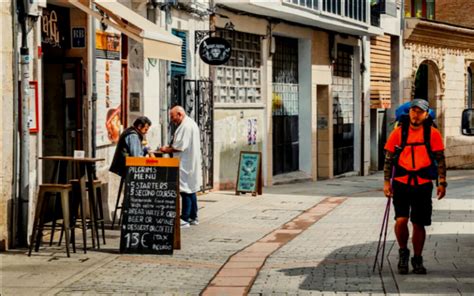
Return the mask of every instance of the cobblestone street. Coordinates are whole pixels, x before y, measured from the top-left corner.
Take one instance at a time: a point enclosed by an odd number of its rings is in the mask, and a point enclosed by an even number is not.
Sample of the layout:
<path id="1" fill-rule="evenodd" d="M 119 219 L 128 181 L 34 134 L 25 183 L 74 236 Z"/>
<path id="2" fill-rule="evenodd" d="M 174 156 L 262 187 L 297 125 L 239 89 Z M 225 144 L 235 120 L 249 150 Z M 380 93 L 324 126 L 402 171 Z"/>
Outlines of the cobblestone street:
<path id="1" fill-rule="evenodd" d="M 247 195 L 235 196 L 233 192 L 213 192 L 199 196 L 200 224 L 181 231 L 182 248 L 171 256 L 118 254 L 120 231 L 107 230 L 107 243 L 98 250 L 88 250 L 87 254 L 83 254 L 78 243 L 78 252 L 67 259 L 63 247 L 43 245 L 39 252 L 27 258 L 25 249 L 1 253 L 2 275 L 0 285 L 2 295 L 200 295 L 303 295 L 364 295 L 401 294 L 474 295 L 474 263 L 472 259 L 474 255 L 474 171 L 450 171 L 448 175 L 449 188 L 445 200 L 434 201 L 433 224 L 428 228 L 424 256 L 429 275 L 397 275 L 396 268 L 398 249 L 394 237 L 391 218 L 387 240 L 386 257 L 382 272 L 371 272 L 386 200 L 381 190 L 382 178 L 381 173 L 365 177 L 352 177 L 323 181 L 265 187 L 263 196 L 254 197 Z"/>

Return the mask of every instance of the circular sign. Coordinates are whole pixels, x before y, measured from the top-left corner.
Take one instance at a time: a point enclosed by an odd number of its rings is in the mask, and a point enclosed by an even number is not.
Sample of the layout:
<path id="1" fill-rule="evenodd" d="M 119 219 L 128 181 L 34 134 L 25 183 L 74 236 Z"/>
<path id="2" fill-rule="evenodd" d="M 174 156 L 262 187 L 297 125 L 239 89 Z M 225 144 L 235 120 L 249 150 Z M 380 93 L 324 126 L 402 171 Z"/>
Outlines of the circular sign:
<path id="1" fill-rule="evenodd" d="M 231 44 L 226 40 L 222 38 L 218 37 L 209 37 L 202 41 L 199 47 L 199 54 L 202 60 L 206 63 L 210 65 L 221 65 L 226 63 L 229 59 L 231 55 Z"/>

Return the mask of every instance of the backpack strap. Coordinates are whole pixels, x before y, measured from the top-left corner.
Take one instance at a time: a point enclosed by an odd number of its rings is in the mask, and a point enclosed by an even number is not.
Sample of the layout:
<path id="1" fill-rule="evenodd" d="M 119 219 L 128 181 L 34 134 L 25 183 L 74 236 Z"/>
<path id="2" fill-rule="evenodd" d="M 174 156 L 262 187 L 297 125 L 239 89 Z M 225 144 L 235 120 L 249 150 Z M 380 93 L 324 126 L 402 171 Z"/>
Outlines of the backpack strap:
<path id="1" fill-rule="evenodd" d="M 404 149 L 407 144 L 408 135 L 409 129 L 409 122 L 403 122 L 401 128 L 401 145 L 400 147 L 401 151 Z"/>
<path id="2" fill-rule="evenodd" d="M 424 124 L 423 127 L 424 131 L 423 132 L 424 138 L 424 142 L 428 152 L 430 155 L 430 159 L 432 155 L 431 146 L 431 141 L 430 143 L 431 137 L 431 123 L 427 123 L 429 124 Z"/>

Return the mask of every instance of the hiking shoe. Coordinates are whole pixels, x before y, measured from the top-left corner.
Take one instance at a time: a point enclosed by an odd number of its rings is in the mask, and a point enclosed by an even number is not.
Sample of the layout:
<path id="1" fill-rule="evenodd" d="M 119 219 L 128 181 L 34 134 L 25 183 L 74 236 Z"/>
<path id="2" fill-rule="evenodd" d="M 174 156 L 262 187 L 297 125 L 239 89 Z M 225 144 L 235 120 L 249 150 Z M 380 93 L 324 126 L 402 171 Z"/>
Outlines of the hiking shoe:
<path id="1" fill-rule="evenodd" d="M 190 223 L 182 219 L 181 218 L 180 223 L 181 228 L 188 228 L 190 227 Z"/>
<path id="2" fill-rule="evenodd" d="M 190 219 L 189 224 L 192 225 L 199 225 L 199 222 L 197 218 L 195 219 Z"/>
<path id="3" fill-rule="evenodd" d="M 427 271 L 423 264 L 423 257 L 421 256 L 415 256 L 411 258 L 411 262 L 413 269 L 413 273 L 418 274 L 426 274 L 427 272 Z"/>
<path id="4" fill-rule="evenodd" d="M 402 249 L 399 249 L 399 253 L 398 272 L 400 274 L 408 274 L 409 268 L 409 264 L 410 250 L 406 248 Z"/>

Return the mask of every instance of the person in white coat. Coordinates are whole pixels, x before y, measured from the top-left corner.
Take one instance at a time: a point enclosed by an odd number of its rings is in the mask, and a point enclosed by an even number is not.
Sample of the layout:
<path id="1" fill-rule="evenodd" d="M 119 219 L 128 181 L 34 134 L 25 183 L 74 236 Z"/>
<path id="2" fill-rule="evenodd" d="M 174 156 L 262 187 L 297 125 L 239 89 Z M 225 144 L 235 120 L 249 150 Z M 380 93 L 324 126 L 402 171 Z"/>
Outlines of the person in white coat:
<path id="1" fill-rule="evenodd" d="M 202 182 L 202 164 L 201 155 L 200 132 L 198 126 L 194 120 L 187 115 L 181 106 L 174 106 L 170 111 L 170 118 L 173 123 L 177 125 L 171 145 L 162 147 L 161 146 L 160 151 L 166 153 L 172 153 L 180 159 L 180 193 L 182 198 L 181 227 L 187 227 L 198 224 L 198 210 L 196 193 L 201 190 Z"/>

